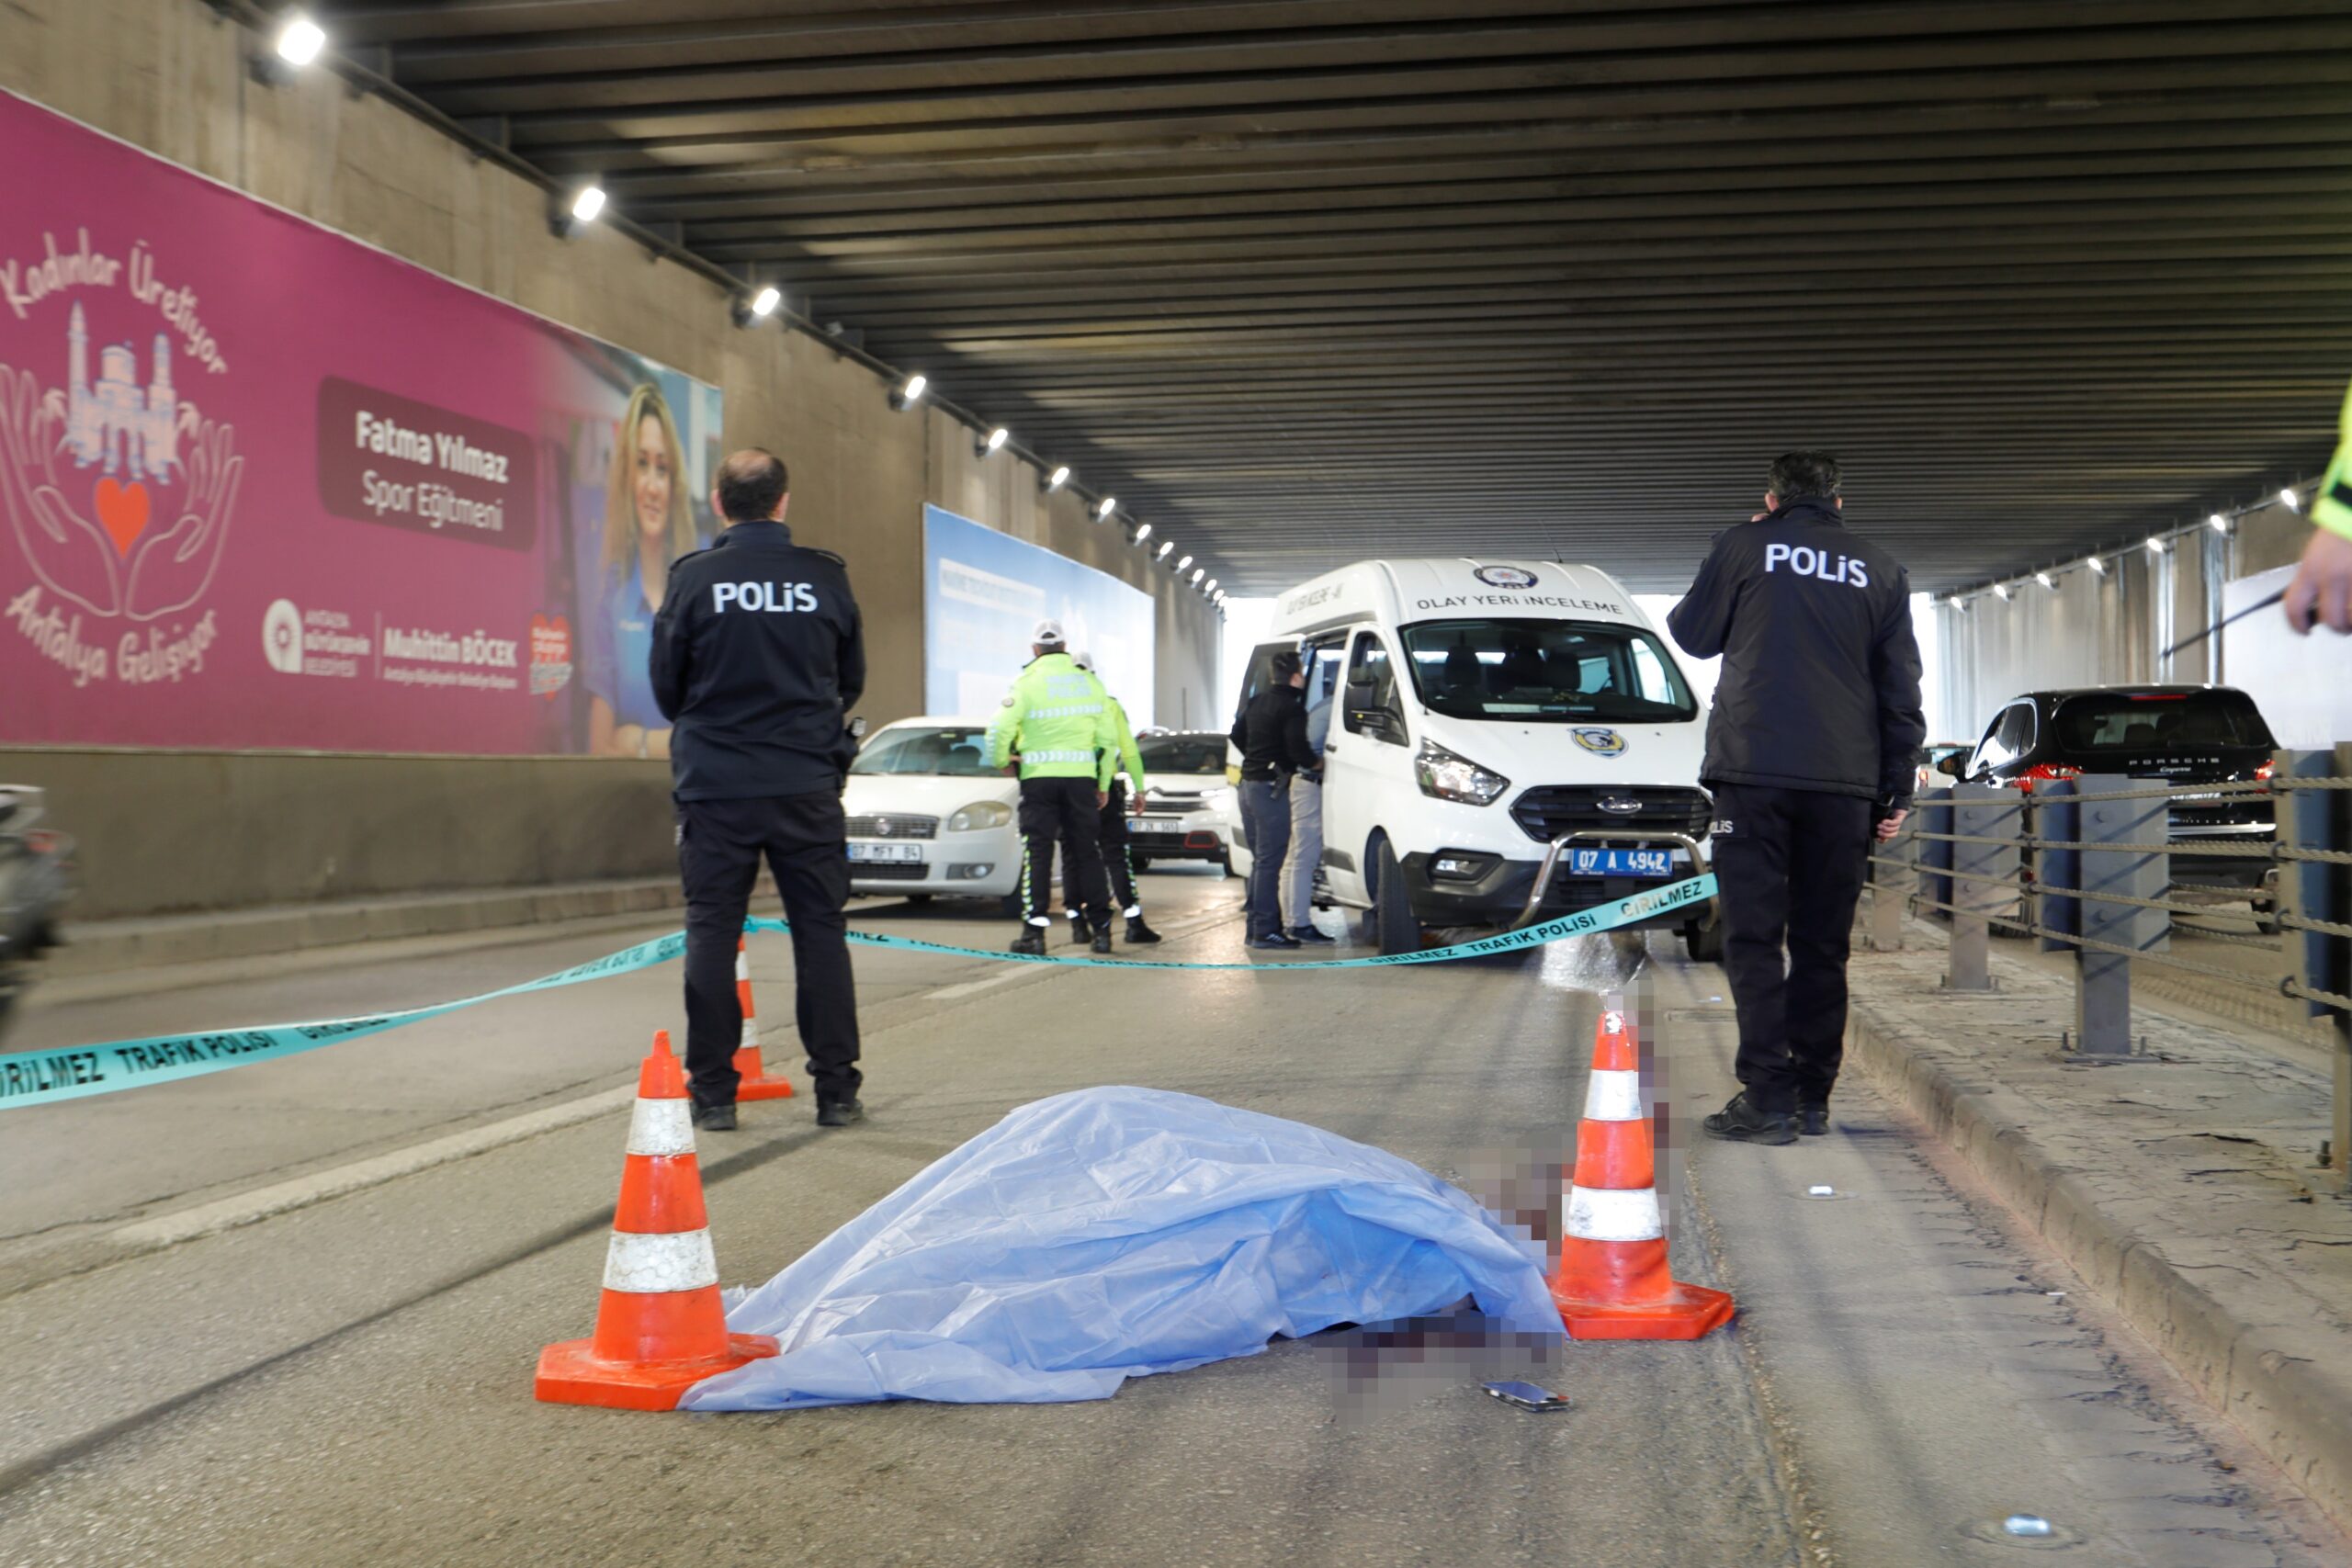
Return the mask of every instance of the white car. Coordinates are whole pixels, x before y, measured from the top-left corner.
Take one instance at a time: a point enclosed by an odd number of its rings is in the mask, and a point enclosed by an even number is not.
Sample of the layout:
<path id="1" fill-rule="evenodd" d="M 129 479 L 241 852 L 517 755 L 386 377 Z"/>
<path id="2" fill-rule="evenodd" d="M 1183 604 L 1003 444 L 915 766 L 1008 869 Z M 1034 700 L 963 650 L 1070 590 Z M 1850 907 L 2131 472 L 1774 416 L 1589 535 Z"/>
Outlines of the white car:
<path id="1" fill-rule="evenodd" d="M 987 723 L 956 718 L 921 717 L 897 721 L 869 735 L 849 770 L 844 796 L 852 889 L 855 895 L 904 897 L 920 903 L 938 895 L 1005 898 L 1015 892 L 1021 876 L 1022 846 L 1016 825 L 1018 782 L 985 764 Z"/>
<path id="2" fill-rule="evenodd" d="M 1247 875 L 1250 863 L 1239 823 L 1238 793 L 1227 776 L 1226 735 L 1206 730 L 1149 734 L 1137 741 L 1148 783 L 1141 812 L 1129 826 L 1129 853 L 1137 871 L 1155 862 L 1194 861 L 1221 865 L 1231 875 Z"/>

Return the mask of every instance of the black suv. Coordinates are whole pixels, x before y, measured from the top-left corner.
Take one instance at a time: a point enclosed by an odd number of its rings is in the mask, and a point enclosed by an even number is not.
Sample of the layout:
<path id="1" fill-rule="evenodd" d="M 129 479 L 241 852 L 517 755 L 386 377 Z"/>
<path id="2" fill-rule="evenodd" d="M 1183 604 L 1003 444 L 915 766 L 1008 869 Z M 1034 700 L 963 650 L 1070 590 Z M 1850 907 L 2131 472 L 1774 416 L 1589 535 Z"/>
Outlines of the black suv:
<path id="1" fill-rule="evenodd" d="M 2190 784 L 2267 779 L 2276 742 L 2251 697 L 2239 690 L 2211 685 L 2120 686 L 2028 694 L 2006 705 L 1964 762 L 1945 764 L 1945 771 L 1969 780 L 2013 785 L 2030 794 L 2039 783 L 2097 773 Z M 2199 844 L 2263 844 L 2275 838 L 2273 801 L 2263 794 L 2220 794 L 2200 799 L 2193 792 L 2177 797 L 2168 813 L 2175 882 L 2258 888 L 2268 868 L 2263 858 L 2198 855 Z"/>

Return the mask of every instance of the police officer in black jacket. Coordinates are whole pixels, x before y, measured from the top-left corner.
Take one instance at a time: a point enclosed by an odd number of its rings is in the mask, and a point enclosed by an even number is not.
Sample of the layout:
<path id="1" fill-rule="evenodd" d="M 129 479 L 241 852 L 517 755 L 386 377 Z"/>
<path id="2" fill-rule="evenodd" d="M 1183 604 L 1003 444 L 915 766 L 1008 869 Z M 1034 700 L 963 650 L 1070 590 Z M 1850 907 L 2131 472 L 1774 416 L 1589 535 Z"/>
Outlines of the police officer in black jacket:
<path id="1" fill-rule="evenodd" d="M 820 1126 L 842 1126 L 860 1118 L 859 1038 L 844 912 L 850 885 L 841 792 L 854 749 L 843 718 L 861 695 L 866 674 L 860 616 L 840 557 L 796 545 L 783 521 L 788 502 L 788 470 L 773 453 L 750 448 L 727 457 L 715 482 L 714 506 L 728 525 L 715 546 L 673 562 L 655 621 L 650 672 L 658 705 L 675 726 L 671 745 L 681 870 L 687 906 L 685 972 L 686 1060 L 696 1127 L 732 1130 L 739 1075 L 731 1064 L 743 1027 L 733 967 L 752 891 L 763 857 L 777 883 L 794 948 L 797 1026 L 816 1089 Z"/>
<path id="2" fill-rule="evenodd" d="M 1254 948 L 1294 949 L 1303 944 L 1283 927 L 1279 897 L 1280 881 L 1292 831 L 1288 792 L 1294 773 L 1318 772 L 1321 762 L 1307 738 L 1302 660 L 1297 653 L 1283 649 L 1272 657 L 1269 685 L 1244 706 L 1227 738 L 1242 752 L 1240 798 L 1247 840 L 1254 860 L 1245 906 L 1247 944 Z"/>
<path id="3" fill-rule="evenodd" d="M 1702 776 L 1714 798 L 1712 848 L 1725 931 L 1724 963 L 1737 1013 L 1739 1095 L 1703 1122 L 1710 1134 L 1736 1141 L 1782 1145 L 1827 1131 L 1827 1103 L 1842 1056 L 1850 930 L 1872 838 L 1891 839 L 1908 810 L 1925 726 L 1906 571 L 1887 553 L 1842 526 L 1838 464 L 1826 453 L 1797 451 L 1772 464 L 1763 513 L 1718 536 L 1690 590 L 1668 617 L 1674 639 L 1694 658 L 1723 657 Z"/>

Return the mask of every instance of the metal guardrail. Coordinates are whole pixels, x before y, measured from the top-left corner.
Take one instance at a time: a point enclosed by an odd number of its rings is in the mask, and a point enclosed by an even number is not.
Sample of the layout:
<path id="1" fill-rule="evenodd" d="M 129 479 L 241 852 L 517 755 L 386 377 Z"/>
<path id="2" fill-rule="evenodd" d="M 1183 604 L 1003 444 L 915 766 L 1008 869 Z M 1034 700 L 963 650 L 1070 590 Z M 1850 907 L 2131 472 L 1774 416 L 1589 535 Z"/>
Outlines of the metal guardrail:
<path id="1" fill-rule="evenodd" d="M 1944 987 L 1956 994 L 1993 990 L 1989 945 L 1995 930 L 2038 939 L 2044 952 L 2072 952 L 2077 968 L 2072 1047 L 2084 1059 L 2120 1060 L 2132 1055 L 2131 970 L 2137 964 L 2291 999 L 2331 1024 L 2336 1045 L 2329 1163 L 2342 1181 L 2352 1157 L 2352 745 L 2327 751 L 2280 751 L 2264 782 L 2160 785 L 2113 774 L 2040 784 L 2030 795 L 2014 788 L 1971 783 L 1927 793 L 1894 840 L 1872 852 L 1869 942 L 1880 951 L 1900 948 L 1905 913 L 1939 914 L 1949 922 L 1951 960 Z M 2276 835 L 2255 841 L 2171 837 L 2173 807 L 2250 798 L 2273 803 Z M 2258 886 L 2174 881 L 2176 854 L 2211 863 L 2259 862 Z M 2174 950 L 2176 937 L 2276 954 L 2277 965 L 2247 968 L 2200 961 Z M 2245 902 L 2255 930 L 2238 932 L 2214 927 L 2215 899 Z M 2213 824 L 2182 824 L 2185 834 Z"/>

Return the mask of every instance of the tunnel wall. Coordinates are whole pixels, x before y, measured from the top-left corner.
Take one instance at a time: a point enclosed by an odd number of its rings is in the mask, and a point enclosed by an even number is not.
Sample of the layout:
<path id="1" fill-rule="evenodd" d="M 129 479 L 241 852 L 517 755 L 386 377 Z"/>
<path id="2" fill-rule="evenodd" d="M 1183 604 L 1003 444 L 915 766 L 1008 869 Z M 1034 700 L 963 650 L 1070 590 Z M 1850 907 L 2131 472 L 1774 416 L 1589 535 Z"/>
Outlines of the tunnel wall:
<path id="1" fill-rule="evenodd" d="M 876 724 L 920 711 L 922 700 L 922 506 L 929 502 L 1098 568 L 1154 595 L 1158 637 L 1155 705 L 1167 715 L 1208 713 L 1216 679 L 1217 615 L 1066 491 L 1041 497 L 1035 467 L 1009 454 L 978 459 L 967 426 L 933 407 L 894 412 L 882 378 L 806 331 L 734 327 L 724 289 L 594 224 L 567 242 L 549 233 L 545 193 L 379 97 L 353 92 L 324 70 L 274 87 L 254 81 L 244 62 L 254 40 L 198 0 L 15 0 L 0 9 L 0 86 L 468 286 L 639 353 L 724 389 L 728 446 L 771 446 L 791 464 L 795 535 L 845 557 L 866 621 L 871 674 L 861 713 Z M 83 918 L 450 886 L 513 885 L 545 876 L 659 874 L 671 865 L 664 771 L 623 761 L 66 751 L 0 745 L 0 777 L 51 786 L 57 819 L 85 840 L 94 874 Z M 571 818 L 647 826 L 623 843 L 556 846 L 545 823 Z M 437 818 L 442 832 L 410 831 L 397 854 L 375 840 L 383 819 L 329 802 L 402 802 L 400 820 L 415 829 Z M 232 866 L 217 852 L 223 842 L 269 845 L 254 864 Z M 112 879 L 134 865 L 145 893 Z M 365 325 L 366 301 L 352 301 L 355 328 Z"/>
<path id="2" fill-rule="evenodd" d="M 1935 612 L 1943 647 L 1944 710 L 1964 731 L 1933 739 L 1973 742 L 2007 699 L 2030 691 L 2122 682 L 2162 681 L 2228 682 L 2221 639 L 2211 638 L 2165 661 L 2160 651 L 2211 624 L 2225 582 L 2295 561 L 2310 534 L 2308 521 L 2281 504 L 2242 513 L 2227 537 L 2207 529 L 2182 536 L 2161 559 L 2142 548 L 2108 556 L 2111 569 L 2102 577 L 2078 565 L 2054 574 L 2054 592 L 2027 581 L 2006 604 L 1991 594 L 1973 594 L 1962 611 L 1940 603 Z"/>

